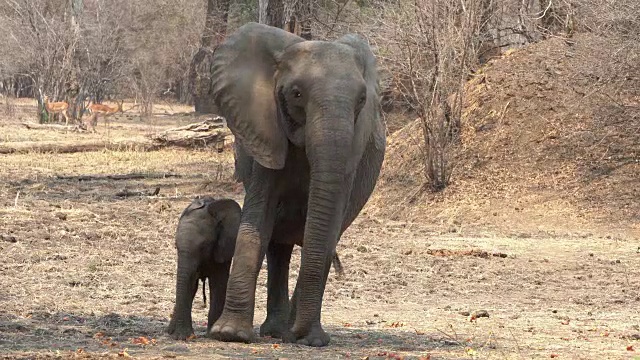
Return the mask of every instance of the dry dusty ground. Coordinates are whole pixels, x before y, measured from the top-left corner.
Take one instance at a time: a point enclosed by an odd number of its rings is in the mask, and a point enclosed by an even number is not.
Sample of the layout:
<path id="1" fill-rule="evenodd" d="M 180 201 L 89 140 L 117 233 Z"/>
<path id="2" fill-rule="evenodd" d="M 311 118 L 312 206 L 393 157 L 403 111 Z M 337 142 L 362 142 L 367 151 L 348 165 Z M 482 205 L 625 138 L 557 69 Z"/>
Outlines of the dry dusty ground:
<path id="1" fill-rule="evenodd" d="M 347 275 L 341 279 L 331 273 L 324 300 L 323 322 L 333 337 L 330 346 L 319 350 L 263 339 L 252 345 L 222 343 L 203 337 L 207 315 L 198 294 L 194 317 L 197 339 L 186 343 L 173 341 L 163 334 L 174 303 L 175 259 L 173 235 L 179 214 L 195 195 L 209 194 L 242 200 L 242 188 L 232 181 L 232 157 L 228 152 L 169 150 L 149 152 L 113 151 L 67 154 L 22 154 L 0 155 L 0 329 L 0 358 L 89 358 L 104 357 L 177 358 L 334 358 L 373 359 L 394 358 L 469 359 L 640 359 L 640 250 L 637 238 L 618 235 L 621 229 L 611 229 L 612 237 L 566 229 L 578 236 L 531 232 L 524 236 L 504 236 L 477 228 L 443 226 L 393 221 L 375 215 L 370 207 L 345 234 L 338 248 Z M 21 130 L 17 121 L 0 116 L 1 141 L 46 138 L 72 142 L 78 134 L 47 133 L 39 130 Z M 122 118 L 113 122 L 120 133 L 133 137 L 166 125 L 154 117 L 148 123 Z M 256 326 L 265 318 L 265 271 L 258 280 Z M 124 189 L 151 192 L 159 186 L 158 196 L 116 197 Z M 99 178 L 115 174 L 144 174 L 144 178 L 125 180 Z M 299 250 L 292 266 L 292 285 L 298 272 Z M 470 318 L 469 312 L 486 311 L 490 317 Z M 85 137 L 107 136 L 99 127 L 100 134 L 81 134 Z M 182 117 L 173 119 L 174 124 L 188 122 Z M 97 175 L 92 179 L 73 177 L 82 175 Z"/>

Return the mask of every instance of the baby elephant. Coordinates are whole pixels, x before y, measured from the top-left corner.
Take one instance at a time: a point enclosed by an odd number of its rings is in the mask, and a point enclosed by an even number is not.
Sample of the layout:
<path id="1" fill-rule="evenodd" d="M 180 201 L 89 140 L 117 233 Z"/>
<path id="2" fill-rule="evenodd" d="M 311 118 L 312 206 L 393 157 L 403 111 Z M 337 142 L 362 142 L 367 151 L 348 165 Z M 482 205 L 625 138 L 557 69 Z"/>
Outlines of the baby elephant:
<path id="1" fill-rule="evenodd" d="M 227 285 L 231 262 L 235 249 L 235 244 L 241 217 L 241 208 L 236 201 L 229 199 L 216 199 L 207 196 L 193 201 L 181 214 L 177 229 L 175 242 L 178 254 L 176 290 L 176 301 L 172 317 L 166 331 L 175 340 L 185 340 L 194 334 L 192 323 L 192 304 L 198 288 L 198 282 L 202 279 L 204 291 L 204 282 L 208 277 L 210 292 L 210 306 L 208 316 L 207 334 L 221 314 L 224 306 Z M 336 252 L 333 258 L 332 264 L 338 276 L 342 276 L 344 272 L 342 265 Z"/>
<path id="2" fill-rule="evenodd" d="M 210 297 L 207 334 L 222 312 L 226 295 L 226 290 L 230 267 L 235 248 L 235 243 L 241 216 L 241 208 L 236 201 L 229 199 L 215 199 L 209 196 L 194 200 L 182 213 L 177 228 L 175 243 L 178 251 L 176 291 L 176 300 L 172 318 L 166 331 L 174 339 L 184 340 L 194 334 L 192 323 L 192 305 L 200 280 L 209 279 Z"/>

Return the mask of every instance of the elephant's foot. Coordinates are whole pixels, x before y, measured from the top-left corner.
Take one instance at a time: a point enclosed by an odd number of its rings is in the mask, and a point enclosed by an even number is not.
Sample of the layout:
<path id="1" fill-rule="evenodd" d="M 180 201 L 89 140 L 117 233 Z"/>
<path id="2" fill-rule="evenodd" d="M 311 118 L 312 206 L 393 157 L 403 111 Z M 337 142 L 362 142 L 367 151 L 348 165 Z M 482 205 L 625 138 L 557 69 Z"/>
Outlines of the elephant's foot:
<path id="1" fill-rule="evenodd" d="M 328 345 L 330 341 L 330 335 L 324 331 L 319 321 L 313 325 L 307 334 L 296 335 L 295 330 L 286 333 L 285 337 L 283 339 L 284 342 L 296 343 L 301 345 L 305 345 L 315 347 L 322 347 Z"/>
<path id="2" fill-rule="evenodd" d="M 260 336 L 270 336 L 274 338 L 283 338 L 288 331 L 288 322 L 286 316 L 268 315 L 265 321 L 260 328 Z"/>
<path id="3" fill-rule="evenodd" d="M 194 335 L 194 331 L 191 325 L 185 325 L 179 326 L 172 320 L 166 330 L 170 337 L 175 340 L 186 340 Z"/>
<path id="4" fill-rule="evenodd" d="M 211 329 L 208 335 L 217 340 L 229 342 L 240 342 L 249 343 L 253 342 L 255 337 L 252 324 L 250 322 L 238 319 L 232 319 L 227 317 L 223 314 L 215 323 Z"/>

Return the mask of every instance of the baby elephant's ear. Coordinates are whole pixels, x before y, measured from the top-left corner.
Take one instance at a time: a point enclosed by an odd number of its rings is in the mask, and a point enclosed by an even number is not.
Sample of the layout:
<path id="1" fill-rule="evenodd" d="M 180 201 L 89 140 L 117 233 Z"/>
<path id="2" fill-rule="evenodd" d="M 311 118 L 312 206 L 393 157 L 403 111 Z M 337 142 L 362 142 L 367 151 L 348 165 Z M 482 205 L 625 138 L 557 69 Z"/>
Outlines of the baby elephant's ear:
<path id="1" fill-rule="evenodd" d="M 235 200 L 229 199 L 217 199 L 219 200 L 212 201 L 208 203 L 207 208 L 208 211 L 211 216 L 219 220 L 229 216 L 235 217 L 239 217 L 241 210 L 240 206 Z"/>
<path id="2" fill-rule="evenodd" d="M 218 237 L 214 253 L 214 261 L 218 263 L 223 263 L 231 261 L 234 253 L 236 240 L 241 216 L 241 209 L 238 203 L 231 199 L 221 199 L 210 203 L 207 207 L 210 214 L 216 221 L 217 233 Z"/>
<path id="3" fill-rule="evenodd" d="M 192 211 L 204 208 L 207 204 L 214 200 L 212 199 L 214 198 L 207 197 L 203 197 L 201 198 L 197 198 L 192 201 L 183 211 L 180 216 L 180 218 L 182 218 L 186 215 L 192 212 Z"/>

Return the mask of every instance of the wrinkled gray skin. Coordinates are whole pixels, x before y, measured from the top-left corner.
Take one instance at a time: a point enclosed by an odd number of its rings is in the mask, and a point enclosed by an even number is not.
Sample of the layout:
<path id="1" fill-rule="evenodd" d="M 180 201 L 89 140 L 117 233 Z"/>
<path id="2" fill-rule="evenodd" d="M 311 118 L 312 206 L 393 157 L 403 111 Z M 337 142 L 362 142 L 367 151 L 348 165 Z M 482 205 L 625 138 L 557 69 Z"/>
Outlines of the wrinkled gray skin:
<path id="1" fill-rule="evenodd" d="M 212 63 L 213 98 L 236 138 L 236 175 L 244 184 L 246 192 L 233 263 L 223 312 L 211 330 L 212 337 L 226 341 L 251 342 L 254 338 L 253 328 L 256 281 L 265 253 L 268 260 L 268 286 L 267 317 L 259 333 L 310 346 L 326 346 L 331 339 L 321 326 L 321 307 L 327 277 L 338 240 L 366 203 L 377 181 L 385 150 L 385 127 L 381 121 L 375 59 L 366 41 L 356 35 L 348 35 L 332 42 L 308 41 L 277 28 L 251 23 L 240 28 L 216 49 Z M 301 266 L 292 299 L 288 298 L 288 276 L 292 246 L 303 243 Z"/>
<path id="2" fill-rule="evenodd" d="M 236 201 L 229 199 L 215 199 L 211 197 L 203 197 L 192 202 L 182 213 L 177 227 L 175 243 L 177 248 L 178 257 L 177 261 L 176 300 L 172 317 L 169 325 L 166 330 L 172 338 L 182 340 L 186 339 L 194 333 L 192 325 L 192 303 L 198 288 L 198 281 L 209 280 L 210 298 L 207 332 L 209 332 L 214 322 L 220 317 L 224 304 L 228 278 L 241 216 L 241 208 Z"/>

